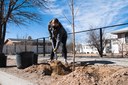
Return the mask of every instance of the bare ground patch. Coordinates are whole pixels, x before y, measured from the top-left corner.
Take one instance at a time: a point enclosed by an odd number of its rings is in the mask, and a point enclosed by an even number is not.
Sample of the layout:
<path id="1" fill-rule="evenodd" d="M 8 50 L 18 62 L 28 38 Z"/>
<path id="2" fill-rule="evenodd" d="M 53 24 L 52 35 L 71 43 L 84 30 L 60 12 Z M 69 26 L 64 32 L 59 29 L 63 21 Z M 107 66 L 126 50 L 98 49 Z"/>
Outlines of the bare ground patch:
<path id="1" fill-rule="evenodd" d="M 9 61 L 8 59 L 8 64 L 9 64 L 7 68 L 1 68 L 0 70 L 22 78 L 37 84 L 40 85 L 127 85 L 128 83 L 128 67 L 117 66 L 111 65 L 89 65 L 77 66 L 75 70 L 76 71 L 71 72 L 71 65 L 69 65 L 67 66 L 60 62 L 60 61 L 48 63 L 43 63 L 36 65 L 31 66 L 25 69 L 17 69 L 16 65 L 15 64 L 15 60 L 10 59 Z"/>

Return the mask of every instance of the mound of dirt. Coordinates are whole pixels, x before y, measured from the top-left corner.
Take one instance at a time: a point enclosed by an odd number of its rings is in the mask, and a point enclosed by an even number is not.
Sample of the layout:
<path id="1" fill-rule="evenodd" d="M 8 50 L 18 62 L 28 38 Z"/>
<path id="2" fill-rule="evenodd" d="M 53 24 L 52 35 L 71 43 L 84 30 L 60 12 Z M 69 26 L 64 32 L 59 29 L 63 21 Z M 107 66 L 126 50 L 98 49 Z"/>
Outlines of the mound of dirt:
<path id="1" fill-rule="evenodd" d="M 51 73 L 52 76 L 59 75 L 65 75 L 71 72 L 70 66 L 64 64 L 60 61 L 53 61 L 49 63 L 51 64 L 50 65 L 52 69 L 52 75 Z"/>
<path id="2" fill-rule="evenodd" d="M 48 63 L 44 63 L 39 65 L 34 65 L 29 67 L 23 70 L 26 72 L 30 73 L 34 73 L 46 75 L 53 75 L 51 76 L 59 75 L 63 75 L 67 74 L 71 72 L 71 68 L 70 70 L 69 66 L 64 65 L 61 61 L 52 61 Z"/>
<path id="3" fill-rule="evenodd" d="M 128 68 L 126 69 L 121 69 L 118 71 L 114 73 L 108 78 L 103 81 L 103 84 L 108 85 L 128 85 Z"/>
<path id="4" fill-rule="evenodd" d="M 25 69 L 17 69 L 17 67 L 15 65 L 15 60 L 9 59 L 8 61 L 8 65 L 14 65 L 13 67 L 1 68 L 0 70 L 16 76 L 24 79 L 39 85 L 128 85 L 128 67 L 109 65 L 82 65 L 80 64 L 75 66 L 77 66 L 75 70 L 76 71 L 71 72 L 71 69 L 70 69 L 72 65 L 66 65 L 59 61 L 54 61 L 47 63 L 40 62 L 43 64 L 35 65 L 34 65 Z"/>
<path id="5" fill-rule="evenodd" d="M 53 85 L 127 85 L 128 83 L 128 68 L 116 66 L 108 66 L 104 65 L 102 66 L 91 66 L 81 67 L 77 67 L 75 71 L 67 75 L 66 75 L 59 79 L 58 80 L 57 82 L 53 83 Z"/>
<path id="6" fill-rule="evenodd" d="M 23 70 L 26 72 L 33 73 L 34 73 L 46 75 L 51 75 L 52 71 L 52 70 L 49 64 L 42 64 L 38 65 L 34 65 L 29 67 Z"/>

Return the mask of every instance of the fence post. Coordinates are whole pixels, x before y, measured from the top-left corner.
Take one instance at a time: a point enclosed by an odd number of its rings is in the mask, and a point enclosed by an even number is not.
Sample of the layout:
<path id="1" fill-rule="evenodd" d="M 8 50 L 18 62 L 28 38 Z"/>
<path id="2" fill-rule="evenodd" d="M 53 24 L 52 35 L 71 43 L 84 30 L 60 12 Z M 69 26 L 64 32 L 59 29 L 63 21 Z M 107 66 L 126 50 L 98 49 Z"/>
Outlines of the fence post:
<path id="1" fill-rule="evenodd" d="M 37 47 L 37 55 L 38 53 L 38 38 L 36 43 Z"/>
<path id="2" fill-rule="evenodd" d="M 100 28 L 100 56 L 103 57 L 103 47 L 102 34 L 102 28 Z"/>
<path id="3" fill-rule="evenodd" d="M 25 38 L 25 53 L 27 50 L 27 40 Z"/>
<path id="4" fill-rule="evenodd" d="M 14 43 L 14 51 L 16 55 L 16 43 Z"/>
<path id="5" fill-rule="evenodd" d="M 45 44 L 45 38 L 43 38 L 43 56 L 45 56 L 45 46 L 46 42 Z"/>

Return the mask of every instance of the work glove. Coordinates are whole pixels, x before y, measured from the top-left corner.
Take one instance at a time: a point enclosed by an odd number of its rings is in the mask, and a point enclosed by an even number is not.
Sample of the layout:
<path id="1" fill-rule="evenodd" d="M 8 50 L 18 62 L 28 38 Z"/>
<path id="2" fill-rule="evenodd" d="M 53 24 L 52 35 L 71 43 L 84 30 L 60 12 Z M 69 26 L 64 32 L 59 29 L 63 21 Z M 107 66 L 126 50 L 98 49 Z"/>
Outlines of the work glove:
<path id="1" fill-rule="evenodd" d="M 56 47 L 54 50 L 53 48 L 53 52 L 56 52 L 57 51 Z"/>

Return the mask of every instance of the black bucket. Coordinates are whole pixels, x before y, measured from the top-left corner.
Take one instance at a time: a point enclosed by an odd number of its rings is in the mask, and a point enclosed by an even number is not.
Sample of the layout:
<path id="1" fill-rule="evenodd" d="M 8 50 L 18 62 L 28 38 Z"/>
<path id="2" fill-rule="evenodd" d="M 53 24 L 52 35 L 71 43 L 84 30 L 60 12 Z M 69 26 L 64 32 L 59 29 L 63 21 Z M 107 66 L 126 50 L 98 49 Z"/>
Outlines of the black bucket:
<path id="1" fill-rule="evenodd" d="M 4 55 L 4 53 L 0 53 L 0 67 L 6 67 L 7 58 L 8 57 Z"/>
<path id="2" fill-rule="evenodd" d="M 36 65 L 38 62 L 38 55 L 36 54 L 35 53 L 32 59 L 32 64 Z"/>
<path id="3" fill-rule="evenodd" d="M 22 53 L 18 53 L 16 57 L 17 67 L 17 68 L 22 69 L 23 69 L 32 65 L 33 61 L 32 63 L 34 55 L 34 52 L 20 52 Z"/>

